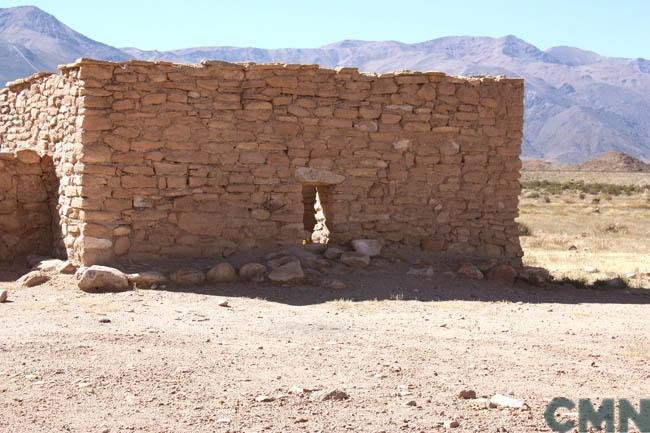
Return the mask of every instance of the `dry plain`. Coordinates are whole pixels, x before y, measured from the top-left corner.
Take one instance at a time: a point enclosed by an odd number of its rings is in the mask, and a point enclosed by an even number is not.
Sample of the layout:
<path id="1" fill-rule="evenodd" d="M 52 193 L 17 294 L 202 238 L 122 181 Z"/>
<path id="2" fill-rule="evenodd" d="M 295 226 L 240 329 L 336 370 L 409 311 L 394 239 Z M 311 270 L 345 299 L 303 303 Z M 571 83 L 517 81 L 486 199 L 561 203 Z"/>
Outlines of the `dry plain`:
<path id="1" fill-rule="evenodd" d="M 589 283 L 599 280 L 623 279 L 628 285 L 648 288 L 650 277 L 650 173 L 624 173 L 540 171 L 534 172 L 524 171 L 522 175 L 523 190 L 520 200 L 520 216 L 518 221 L 530 230 L 520 238 L 524 252 L 524 264 L 532 266 L 540 266 L 548 269 L 558 278 L 568 278 Z"/>

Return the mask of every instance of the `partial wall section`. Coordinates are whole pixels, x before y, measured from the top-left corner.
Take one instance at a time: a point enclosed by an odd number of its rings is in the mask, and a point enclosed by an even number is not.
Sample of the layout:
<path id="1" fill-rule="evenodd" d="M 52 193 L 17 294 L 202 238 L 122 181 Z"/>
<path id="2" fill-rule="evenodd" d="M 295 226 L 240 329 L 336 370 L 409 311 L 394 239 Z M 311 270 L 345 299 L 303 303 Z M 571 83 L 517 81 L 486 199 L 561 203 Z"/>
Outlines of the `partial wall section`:
<path id="1" fill-rule="evenodd" d="M 32 254 L 51 255 L 53 250 L 53 219 L 49 183 L 49 173 L 53 171 L 51 158 L 47 157 L 41 158 L 36 152 L 28 150 L 22 150 L 15 153 L 11 152 L 0 152 L 0 262 L 12 261 L 17 258 Z"/>
<path id="2" fill-rule="evenodd" d="M 80 238 L 83 212 L 83 203 L 80 186 L 82 164 L 78 161 L 82 150 L 80 123 L 83 115 L 83 97 L 77 81 L 78 71 L 72 70 L 57 74 L 41 73 L 8 83 L 6 88 L 0 90 L 0 151 L 12 151 L 30 149 L 48 157 L 47 187 L 50 191 L 50 206 L 53 210 L 53 249 L 49 252 L 59 257 L 68 257 L 80 262 Z"/>
<path id="3" fill-rule="evenodd" d="M 63 72 L 77 71 L 84 96 L 82 178 L 84 219 L 82 255 L 87 263 L 109 262 L 118 258 L 213 257 L 268 244 L 296 243 L 305 236 L 305 209 L 300 169 L 309 168 L 334 179 L 327 196 L 327 225 L 333 242 L 346 242 L 355 238 L 375 238 L 429 249 L 474 252 L 516 260 L 522 256 L 515 225 L 523 118 L 523 80 L 499 78 L 458 78 L 436 72 L 420 73 L 363 74 L 352 68 L 331 70 L 312 65 L 265 65 L 206 62 L 198 66 L 135 61 L 118 63 L 83 60 L 63 68 Z"/>

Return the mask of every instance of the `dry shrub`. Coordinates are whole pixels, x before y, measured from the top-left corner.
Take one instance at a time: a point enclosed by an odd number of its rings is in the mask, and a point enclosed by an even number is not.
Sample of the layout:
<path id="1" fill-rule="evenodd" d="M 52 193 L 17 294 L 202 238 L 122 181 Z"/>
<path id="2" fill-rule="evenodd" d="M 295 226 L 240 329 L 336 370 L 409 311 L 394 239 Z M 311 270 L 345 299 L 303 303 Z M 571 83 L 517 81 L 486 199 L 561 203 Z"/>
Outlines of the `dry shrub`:
<path id="1" fill-rule="evenodd" d="M 599 233 L 610 234 L 625 234 L 629 233 L 629 227 L 623 224 L 611 223 L 602 223 L 595 225 L 595 231 Z"/>
<path id="2" fill-rule="evenodd" d="M 519 237 L 520 236 L 532 236 L 533 232 L 531 228 L 526 224 L 521 222 L 517 222 L 517 228 Z"/>
<path id="3" fill-rule="evenodd" d="M 572 243 L 572 240 L 569 238 L 552 236 L 552 235 L 543 234 L 532 237 L 526 241 L 526 248 L 536 248 L 544 250 L 567 250 Z"/>

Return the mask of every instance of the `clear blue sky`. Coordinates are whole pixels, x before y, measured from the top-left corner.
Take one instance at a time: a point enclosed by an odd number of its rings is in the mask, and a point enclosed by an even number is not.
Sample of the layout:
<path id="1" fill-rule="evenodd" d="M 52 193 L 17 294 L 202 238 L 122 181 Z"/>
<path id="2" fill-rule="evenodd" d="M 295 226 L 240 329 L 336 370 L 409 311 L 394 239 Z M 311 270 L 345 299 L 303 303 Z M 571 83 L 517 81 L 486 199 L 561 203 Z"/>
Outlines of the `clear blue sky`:
<path id="1" fill-rule="evenodd" d="M 118 47 L 133 46 L 144 49 L 172 49 L 196 46 L 217 45 L 252 46 L 266 48 L 293 47 L 316 47 L 343 39 L 390 40 L 416 42 L 452 35 L 501 36 L 513 34 L 543 49 L 557 45 L 571 45 L 612 56 L 650 58 L 650 0 L 422 0 L 356 0 L 293 0 L 187 0 L 183 1 L 121 0 L 100 1 L 80 0 L 0 0 L 0 7 L 33 4 L 52 14 L 74 29 L 92 38 Z"/>

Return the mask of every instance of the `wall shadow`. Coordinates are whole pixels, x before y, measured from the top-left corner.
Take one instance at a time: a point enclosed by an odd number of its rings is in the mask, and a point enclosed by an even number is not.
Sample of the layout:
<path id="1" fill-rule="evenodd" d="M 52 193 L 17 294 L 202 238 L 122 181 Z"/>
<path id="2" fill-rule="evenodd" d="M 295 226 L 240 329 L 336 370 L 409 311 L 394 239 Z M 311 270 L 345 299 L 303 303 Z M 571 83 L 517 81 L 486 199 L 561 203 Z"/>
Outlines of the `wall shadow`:
<path id="1" fill-rule="evenodd" d="M 43 155 L 41 161 L 41 165 L 45 187 L 48 195 L 48 203 L 51 220 L 51 256 L 63 259 L 67 259 L 67 254 L 63 239 L 62 227 L 60 223 L 60 216 L 58 208 L 59 204 L 59 192 L 60 180 L 56 173 L 53 158 L 49 155 Z"/>
<path id="2" fill-rule="evenodd" d="M 174 292 L 187 292 L 212 296 L 256 298 L 289 305 L 304 306 L 344 299 L 354 302 L 374 300 L 398 300 L 428 302 L 459 300 L 463 301 L 579 304 L 588 303 L 613 304 L 650 304 L 650 288 L 633 290 L 593 287 L 578 288 L 564 284 L 548 284 L 543 287 L 534 286 L 520 281 L 510 284 L 462 279 L 442 278 L 423 279 L 409 276 L 397 271 L 387 272 L 367 269 L 347 276 L 335 277 L 346 283 L 347 289 L 337 290 L 324 288 L 316 281 L 295 285 L 275 285 L 271 283 L 245 283 L 217 284 L 194 287 L 170 286 L 163 290 Z"/>

